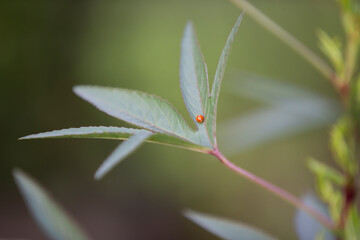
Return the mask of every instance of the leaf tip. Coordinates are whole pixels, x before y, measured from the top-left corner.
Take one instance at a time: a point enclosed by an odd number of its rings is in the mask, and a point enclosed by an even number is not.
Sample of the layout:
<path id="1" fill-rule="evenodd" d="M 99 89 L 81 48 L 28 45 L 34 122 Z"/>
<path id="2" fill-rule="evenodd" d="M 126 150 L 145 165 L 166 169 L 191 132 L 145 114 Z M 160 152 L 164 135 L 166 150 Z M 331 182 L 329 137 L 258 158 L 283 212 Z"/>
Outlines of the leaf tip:
<path id="1" fill-rule="evenodd" d="M 95 172 L 94 177 L 94 179 L 98 181 L 102 179 L 105 174 L 102 170 L 101 167 Z"/>

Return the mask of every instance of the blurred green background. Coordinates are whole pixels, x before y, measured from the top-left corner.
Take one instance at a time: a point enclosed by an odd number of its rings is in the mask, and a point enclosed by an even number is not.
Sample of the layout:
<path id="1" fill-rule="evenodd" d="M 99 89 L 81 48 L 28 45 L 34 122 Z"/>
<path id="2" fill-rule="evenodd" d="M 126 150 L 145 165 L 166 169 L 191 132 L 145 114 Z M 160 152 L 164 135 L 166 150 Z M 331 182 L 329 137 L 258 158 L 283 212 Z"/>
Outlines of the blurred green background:
<path id="1" fill-rule="evenodd" d="M 166 98 L 189 120 L 179 87 L 179 74 L 180 42 L 185 24 L 190 19 L 194 22 L 203 54 L 208 65 L 210 80 L 214 74 L 218 59 L 231 28 L 241 11 L 225 0 L 141 0 L 95 1 L 91 0 L 71 1 L 0 1 L 0 32 L 1 126 L 0 237 L 12 238 L 45 239 L 29 215 L 12 179 L 11 172 L 14 167 L 19 167 L 40 181 L 91 235 L 96 239 L 218 239 L 183 218 L 181 211 L 187 208 L 239 220 L 259 228 L 281 239 L 296 239 L 293 224 L 294 208 L 271 194 L 227 170 L 213 157 L 165 146 L 146 144 L 117 167 L 101 181 L 92 180 L 95 170 L 118 143 L 108 140 L 56 139 L 50 140 L 18 141 L 19 137 L 33 133 L 70 127 L 106 125 L 122 126 L 126 124 L 100 112 L 73 94 L 72 87 L 77 84 L 90 84 L 143 90 Z M 221 123 L 259 107 L 258 103 L 236 96 L 228 91 L 237 80 L 232 73 L 239 70 L 253 72 L 305 88 L 331 98 L 336 97 L 330 85 L 306 62 L 281 42 L 245 15 L 230 56 L 219 104 L 219 147 L 240 142 L 249 136 L 221 136 Z M 237 164 L 282 187 L 299 196 L 313 189 L 313 179 L 305 166 L 305 159 L 311 155 L 325 161 L 331 161 L 328 146 L 328 127 L 324 127 L 276 140 L 227 156 Z M 317 45 L 316 30 L 321 28 L 333 35 L 342 35 L 335 1 L 303 0 L 254 1 L 257 7 L 320 55 Z"/>

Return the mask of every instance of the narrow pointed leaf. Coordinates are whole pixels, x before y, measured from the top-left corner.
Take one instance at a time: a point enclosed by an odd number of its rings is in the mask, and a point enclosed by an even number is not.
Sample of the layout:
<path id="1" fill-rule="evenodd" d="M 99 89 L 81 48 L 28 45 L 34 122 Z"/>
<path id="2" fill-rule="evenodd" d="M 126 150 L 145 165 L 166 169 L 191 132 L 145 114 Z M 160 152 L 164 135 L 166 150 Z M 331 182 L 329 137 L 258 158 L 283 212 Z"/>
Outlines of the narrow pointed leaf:
<path id="1" fill-rule="evenodd" d="M 58 240 L 85 240 L 89 238 L 86 235 L 77 225 L 61 208 L 48 194 L 43 188 L 30 177 L 20 170 L 14 170 L 13 173 L 16 182 L 29 209 L 29 210 L 40 227 L 49 239 Z"/>
<path id="2" fill-rule="evenodd" d="M 205 113 L 205 109 L 209 107 L 210 101 L 209 85 L 208 78 L 207 69 L 197 41 L 195 32 L 192 23 L 189 22 L 186 26 L 182 42 L 181 49 L 180 72 L 180 85 L 184 101 L 188 111 L 200 134 L 205 138 L 212 143 L 214 142 L 212 132 L 208 133 L 206 126 L 208 123 L 209 116 Z M 205 116 L 205 121 L 202 123 L 198 123 L 195 118 L 199 115 Z"/>
<path id="3" fill-rule="evenodd" d="M 213 216 L 189 210 L 184 212 L 184 215 L 190 220 L 213 234 L 223 239 L 228 240 L 246 240 L 244 239 L 253 240 L 273 240 L 275 239 L 260 231 L 256 229 L 237 222 L 228 220 L 226 219 Z"/>
<path id="4" fill-rule="evenodd" d="M 134 151 L 147 139 L 153 134 L 152 132 L 144 130 L 140 130 L 140 131 L 132 136 L 127 140 L 120 144 L 111 154 L 102 164 L 97 171 L 95 175 L 96 180 L 101 178 L 120 162 L 126 157 Z"/>
<path id="5" fill-rule="evenodd" d="M 334 240 L 336 239 L 334 235 L 323 227 L 320 223 L 303 211 L 301 210 L 297 210 L 295 221 L 295 226 L 296 230 L 299 240 L 303 240 L 316 239 L 317 236 L 323 235 L 325 240 Z M 315 196 L 311 194 L 306 194 L 303 198 L 304 203 L 315 210 L 329 217 L 329 213 L 325 205 Z"/>
<path id="6" fill-rule="evenodd" d="M 243 116 L 243 115 L 233 117 L 229 120 L 223 122 L 220 127 L 221 129 L 221 137 L 224 139 L 229 139 L 223 147 L 224 151 L 230 154 L 239 152 L 268 142 L 271 140 L 277 139 L 289 136 L 306 130 L 313 129 L 329 125 L 334 123 L 338 115 L 338 109 L 334 108 L 331 102 L 318 99 L 304 99 L 292 100 L 288 99 L 286 103 L 270 108 L 256 110 Z"/>
<path id="7" fill-rule="evenodd" d="M 293 84 L 290 84 L 288 80 L 283 81 L 258 74 L 244 71 L 240 70 L 235 70 L 230 73 L 229 79 L 231 83 L 229 88 L 226 88 L 227 92 L 229 92 L 235 95 L 263 103 L 277 106 L 280 104 L 286 103 L 290 100 L 305 99 L 314 99 L 316 100 L 325 99 L 325 98 L 307 89 L 297 86 Z M 331 102 L 328 98 L 327 101 Z M 334 102 L 335 106 L 335 101 L 331 101 Z"/>
<path id="8" fill-rule="evenodd" d="M 224 74 L 225 69 L 227 60 L 230 52 L 231 47 L 238 29 L 242 20 L 243 14 L 245 13 L 242 13 L 237 20 L 231 31 L 230 35 L 229 35 L 224 48 L 223 49 L 219 60 L 214 79 L 211 92 L 211 102 L 210 107 L 206 109 L 206 116 L 210 116 L 208 120 L 207 131 L 212 133 L 215 134 L 216 124 L 216 117 L 218 100 L 222 81 Z"/>
<path id="9" fill-rule="evenodd" d="M 138 126 L 160 133 L 173 135 L 187 141 L 206 147 L 210 147 L 210 145 L 203 141 L 189 126 L 182 117 L 170 103 L 156 96 L 140 92 L 123 89 L 91 86 L 78 86 L 74 88 L 74 92 L 82 98 L 94 105 L 100 110 L 112 116 Z"/>
<path id="10" fill-rule="evenodd" d="M 20 140 L 32 139 L 47 138 L 65 138 L 63 137 L 70 138 L 95 138 L 118 139 L 126 139 L 132 135 L 138 133 L 141 129 L 136 129 L 120 127 L 106 127 L 102 126 L 94 127 L 89 127 L 69 128 L 67 129 L 57 130 L 29 135 L 24 137 L 21 137 Z"/>
<path id="11" fill-rule="evenodd" d="M 123 140 L 127 139 L 134 134 L 138 133 L 143 130 L 138 129 L 119 127 L 109 127 L 99 126 L 97 127 L 89 127 L 71 128 L 67 129 L 57 130 L 35 134 L 30 135 L 20 138 L 22 140 L 31 139 L 54 138 L 87 138 L 104 139 Z M 197 151 L 202 151 L 208 149 L 195 144 L 194 144 L 176 137 L 172 135 L 164 134 L 153 134 L 150 138 L 146 140 L 147 142 L 168 145 L 183 148 L 190 150 Z"/>

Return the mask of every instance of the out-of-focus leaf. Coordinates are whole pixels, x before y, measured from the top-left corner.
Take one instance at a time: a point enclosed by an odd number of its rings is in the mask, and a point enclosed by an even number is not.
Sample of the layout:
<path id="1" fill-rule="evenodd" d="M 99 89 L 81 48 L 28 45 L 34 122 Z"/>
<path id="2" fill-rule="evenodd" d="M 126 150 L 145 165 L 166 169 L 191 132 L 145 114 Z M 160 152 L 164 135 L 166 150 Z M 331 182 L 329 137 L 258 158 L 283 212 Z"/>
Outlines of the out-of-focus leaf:
<path id="1" fill-rule="evenodd" d="M 322 239 L 327 240 L 334 240 L 336 239 L 334 235 L 326 229 L 317 221 L 312 217 L 305 212 L 299 209 L 296 214 L 295 219 L 295 226 L 296 230 L 299 240 L 308 240 L 315 239 L 323 235 Z M 312 194 L 306 194 L 302 199 L 305 204 L 323 214 L 329 216 L 328 210 L 324 204 Z"/>
<path id="2" fill-rule="evenodd" d="M 233 154 L 264 143 L 268 142 L 273 139 L 287 136 L 307 130 L 316 128 L 332 124 L 336 119 L 339 114 L 339 105 L 334 101 L 319 96 L 309 91 L 288 84 L 273 80 L 269 80 L 259 75 L 241 72 L 236 72 L 233 76 L 234 79 L 231 84 L 231 92 L 237 95 L 270 104 L 270 106 L 264 109 L 256 110 L 243 115 L 231 117 L 231 119 L 223 121 L 220 127 L 219 137 L 225 140 L 222 149 L 228 154 Z"/>
<path id="3" fill-rule="evenodd" d="M 102 178 L 105 174 L 109 172 L 113 167 L 130 154 L 134 151 L 147 139 L 153 134 L 152 132 L 145 130 L 140 130 L 140 131 L 132 136 L 127 140 L 119 145 L 111 154 L 102 164 L 99 168 L 95 174 L 95 178 L 98 179 Z"/>
<path id="4" fill-rule="evenodd" d="M 193 26 L 190 21 L 186 26 L 182 42 L 181 49 L 180 72 L 180 85 L 183 98 L 188 111 L 200 134 L 203 138 L 208 140 L 210 145 L 214 143 L 214 136 L 213 131 L 207 132 L 206 124 L 211 124 L 209 115 L 205 114 L 205 109 L 209 108 L 210 103 L 209 83 L 206 65 L 202 56 Z M 199 115 L 205 116 L 205 121 L 202 123 L 198 123 L 195 118 Z"/>
<path id="5" fill-rule="evenodd" d="M 337 160 L 337 163 L 341 166 L 344 171 L 353 175 L 357 171 L 357 167 L 355 157 L 355 140 L 353 134 L 353 122 L 348 118 L 346 117 L 339 120 L 333 128 L 331 132 L 330 143 L 331 141 L 331 148 L 335 156 L 335 160 Z"/>
<path id="6" fill-rule="evenodd" d="M 307 164 L 309 168 L 318 178 L 327 179 L 333 182 L 338 185 L 343 186 L 345 183 L 345 179 L 344 175 L 343 175 L 335 169 L 331 168 L 331 167 L 324 164 L 313 158 L 309 158 Z"/>
<path id="7" fill-rule="evenodd" d="M 144 131 L 140 129 L 127 128 L 121 127 L 109 127 L 100 126 L 96 127 L 88 127 L 72 128 L 52 131 L 29 135 L 19 139 L 30 139 L 53 138 L 93 138 L 106 139 L 123 140 L 127 139 L 134 134 Z M 146 140 L 148 142 L 160 144 L 170 145 L 195 151 L 202 151 L 208 149 L 195 144 L 194 144 L 176 137 L 172 135 L 164 134 L 154 134 Z"/>
<path id="8" fill-rule="evenodd" d="M 230 240 L 273 240 L 276 238 L 271 237 L 264 233 L 256 229 L 237 222 L 201 213 L 190 210 L 183 212 L 186 217 L 195 223 L 213 234 L 223 239 Z"/>
<path id="9" fill-rule="evenodd" d="M 346 223 L 345 230 L 345 238 L 343 239 L 350 240 L 356 240 L 360 239 L 360 217 L 358 209 L 356 206 L 352 206 L 349 211 L 348 216 Z"/>
<path id="10" fill-rule="evenodd" d="M 221 54 L 216 71 L 212 87 L 211 94 L 211 103 L 209 107 L 210 108 L 206 108 L 206 116 L 208 116 L 208 123 L 207 128 L 209 133 L 212 132 L 215 136 L 216 128 L 216 121 L 217 107 L 220 90 L 222 81 L 224 74 L 227 61 L 231 48 L 233 42 L 236 34 L 241 23 L 243 16 L 244 12 L 242 12 L 232 29 L 224 47 Z"/>
<path id="11" fill-rule="evenodd" d="M 114 88 L 90 86 L 78 86 L 74 88 L 74 92 L 82 98 L 94 105 L 100 110 L 110 115 L 138 126 L 160 133 L 173 135 L 187 141 L 206 147 L 211 148 L 211 146 L 208 140 L 203 138 L 198 132 L 194 132 L 171 104 L 164 100 L 156 96 L 136 91 Z"/>
<path id="12" fill-rule="evenodd" d="M 340 42 L 335 39 L 331 38 L 325 31 L 321 30 L 318 33 L 318 37 L 320 41 L 320 48 L 327 57 L 329 58 L 336 70 L 337 74 L 341 74 L 343 72 L 344 64 L 342 52 L 342 47 Z"/>
<path id="13" fill-rule="evenodd" d="M 86 235 L 77 225 L 46 192 L 43 188 L 30 177 L 20 170 L 14 170 L 13 173 L 14 177 L 19 188 L 31 213 L 37 222 L 40 227 L 49 239 L 58 240 L 84 240 L 89 239 Z"/>
<path id="14" fill-rule="evenodd" d="M 343 203 L 343 195 L 340 190 L 343 185 L 345 181 L 344 177 L 340 173 L 335 170 L 328 167 L 315 160 L 311 160 L 313 161 L 309 161 L 308 167 L 314 172 L 316 179 L 316 188 L 322 200 L 328 204 L 331 217 L 333 221 L 337 222 L 340 216 L 341 211 Z M 335 186 L 335 182 L 337 186 Z"/>
<path id="15" fill-rule="evenodd" d="M 256 110 L 243 116 L 236 116 L 223 122 L 220 127 L 220 137 L 225 140 L 225 143 L 222 147 L 225 153 L 232 154 L 260 145 L 275 139 L 287 136 L 307 130 L 329 125 L 335 121 L 337 113 L 329 109 L 332 105 L 325 101 L 313 101 L 309 99 L 289 101 L 287 103 L 280 106 L 266 109 Z"/>
<path id="16" fill-rule="evenodd" d="M 226 88 L 226 91 L 238 96 L 243 97 L 254 100 L 259 101 L 272 106 L 277 106 L 282 104 L 286 104 L 287 101 L 310 99 L 325 101 L 329 103 L 329 105 L 333 105 L 331 108 L 333 111 L 334 107 L 338 111 L 340 107 L 336 101 L 325 98 L 313 92 L 303 88 L 288 83 L 288 81 L 282 81 L 258 74 L 244 71 L 240 70 L 235 70 L 230 73 L 230 77 L 229 81 L 231 82 L 230 87 Z"/>

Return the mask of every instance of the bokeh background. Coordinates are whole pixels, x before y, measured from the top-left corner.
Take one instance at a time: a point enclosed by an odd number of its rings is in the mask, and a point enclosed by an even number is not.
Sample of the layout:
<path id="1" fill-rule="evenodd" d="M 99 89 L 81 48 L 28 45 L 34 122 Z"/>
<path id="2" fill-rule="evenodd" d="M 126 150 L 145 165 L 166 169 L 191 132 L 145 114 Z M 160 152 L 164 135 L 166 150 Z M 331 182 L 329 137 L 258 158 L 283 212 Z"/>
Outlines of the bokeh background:
<path id="1" fill-rule="evenodd" d="M 295 209 L 278 198 L 227 170 L 213 157 L 166 146 L 146 144 L 123 162 L 101 181 L 92 180 L 95 170 L 118 143 L 114 141 L 73 139 L 18 141 L 19 137 L 33 133 L 70 127 L 106 125 L 126 126 L 126 124 L 99 111 L 73 94 L 72 87 L 78 84 L 89 84 L 137 89 L 155 94 L 167 99 L 189 120 L 180 92 L 178 75 L 181 37 L 186 22 L 190 19 L 194 22 L 201 47 L 212 79 L 223 46 L 233 24 L 241 11 L 226 0 L 138 0 L 96 1 L 92 0 L 70 1 L 35 1 L 5 0 L 0 2 L 0 72 L 1 94 L 0 209 L 0 238 L 46 239 L 31 218 L 16 188 L 11 173 L 14 167 L 21 168 L 42 183 L 94 239 L 218 239 L 181 216 L 181 211 L 188 208 L 238 220 L 259 228 L 281 239 L 296 239 L 293 223 Z M 313 189 L 314 182 L 304 163 L 308 156 L 314 156 L 326 162 L 331 162 L 328 146 L 328 125 L 279 138 L 248 148 L 233 149 L 251 136 L 241 133 L 229 136 L 220 132 L 229 126 L 226 121 L 237 119 L 263 106 L 259 103 L 234 94 L 234 90 L 250 91 L 240 84 L 241 78 L 238 72 L 250 72 L 277 79 L 280 83 L 298 86 L 330 99 L 336 98 L 330 85 L 304 60 L 245 14 L 243 21 L 231 52 L 220 98 L 218 131 L 220 147 L 236 146 L 226 155 L 239 165 L 299 196 Z M 342 36 L 341 28 L 335 1 L 329 0 L 253 0 L 257 7 L 319 54 L 316 31 L 321 28 L 333 35 Z M 273 127 L 270 120 L 267 127 Z"/>

